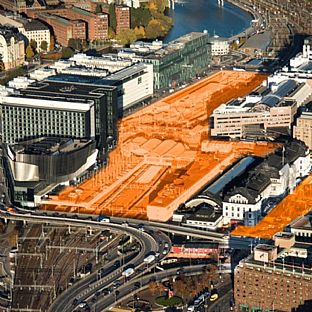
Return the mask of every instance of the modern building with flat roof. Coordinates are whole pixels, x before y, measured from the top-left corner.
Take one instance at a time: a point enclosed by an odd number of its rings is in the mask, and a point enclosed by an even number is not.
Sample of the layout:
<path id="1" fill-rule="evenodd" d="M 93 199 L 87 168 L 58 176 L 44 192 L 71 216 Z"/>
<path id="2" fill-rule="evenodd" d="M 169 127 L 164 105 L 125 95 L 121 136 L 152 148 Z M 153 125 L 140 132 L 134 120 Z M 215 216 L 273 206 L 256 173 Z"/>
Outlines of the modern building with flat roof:
<path id="1" fill-rule="evenodd" d="M 56 136 L 78 138 L 95 139 L 99 150 L 99 158 L 105 159 L 109 148 L 113 147 L 117 139 L 117 88 L 114 86 L 100 86 L 82 82 L 50 81 L 42 81 L 30 85 L 26 88 L 12 94 L 7 94 L 1 98 L 0 108 L 3 117 L 2 122 L 2 130 L 1 137 L 3 142 L 11 144 L 28 139 L 44 136 Z"/>
<path id="2" fill-rule="evenodd" d="M 151 98 L 153 95 L 153 65 L 141 63 L 137 63 L 113 73 L 109 75 L 103 74 L 96 75 L 92 75 L 93 71 L 98 72 L 94 69 L 90 69 L 86 72 L 82 70 L 81 72 L 77 71 L 71 74 L 70 69 L 71 67 L 66 68 L 67 74 L 62 74 L 50 77 L 46 80 L 53 82 L 54 81 L 72 83 L 80 82 L 80 83 L 111 87 L 117 88 L 117 101 L 119 116 L 122 116 L 124 111 Z"/>
<path id="3" fill-rule="evenodd" d="M 311 88 L 307 83 L 300 83 L 292 79 L 287 79 L 271 87 L 270 93 L 265 95 L 255 94 L 254 93 L 244 98 L 239 98 L 222 105 L 215 109 L 211 117 L 211 137 L 224 136 L 235 138 L 257 138 L 266 139 L 271 137 L 274 138 L 285 134 L 290 135 L 293 121 L 298 107 L 310 96 Z"/>
<path id="4" fill-rule="evenodd" d="M 98 149 L 97 151 L 95 141 L 86 139 L 76 139 L 57 137 L 43 137 L 34 140 L 26 141 L 13 145 L 6 145 L 6 167 L 10 183 L 10 189 L 14 203 L 24 206 L 33 207 L 39 204 L 42 196 L 57 185 L 61 183 L 69 184 L 71 181 L 75 181 L 91 167 L 96 164 Z"/>
<path id="5" fill-rule="evenodd" d="M 137 49 L 135 46 L 132 54 L 131 49 L 127 49 L 119 55 L 123 55 L 137 61 L 152 64 L 154 72 L 154 90 L 163 90 L 176 87 L 184 84 L 190 80 L 195 78 L 201 75 L 208 70 L 211 62 L 211 46 L 208 35 L 207 33 L 196 32 L 192 32 L 174 40 L 161 48 L 153 49 Z M 163 45 L 156 45 L 157 47 L 161 47 Z"/>

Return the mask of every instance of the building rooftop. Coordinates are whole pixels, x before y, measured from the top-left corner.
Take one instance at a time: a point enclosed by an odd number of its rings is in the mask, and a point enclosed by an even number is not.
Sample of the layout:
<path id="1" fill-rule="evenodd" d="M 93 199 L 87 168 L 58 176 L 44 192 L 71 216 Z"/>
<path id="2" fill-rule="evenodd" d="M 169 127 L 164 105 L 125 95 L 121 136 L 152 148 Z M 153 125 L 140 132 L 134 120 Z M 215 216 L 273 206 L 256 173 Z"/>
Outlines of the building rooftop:
<path id="1" fill-rule="evenodd" d="M 68 20 L 64 18 L 59 16 L 46 13 L 41 13 L 41 12 L 39 13 L 40 17 L 44 18 L 45 20 L 50 19 L 54 20 L 59 23 L 64 25 L 67 26 L 71 25 L 71 21 Z"/>
<path id="2" fill-rule="evenodd" d="M 32 31 L 45 30 L 49 30 L 49 28 L 44 24 L 38 20 L 31 20 L 33 21 L 28 21 L 24 26 L 25 30 L 28 31 Z"/>
<path id="3" fill-rule="evenodd" d="M 195 211 L 192 215 L 186 217 L 187 220 L 194 221 L 213 222 L 217 221 L 222 215 L 222 213 L 215 210 L 214 207 L 206 204 L 204 207 L 201 207 Z"/>
<path id="4" fill-rule="evenodd" d="M 54 155 L 63 153 L 67 153 L 72 151 L 77 150 L 91 143 L 93 140 L 81 139 L 76 139 L 56 137 L 46 137 L 35 140 L 20 142 L 15 145 L 11 145 L 15 153 L 21 154 L 44 155 Z"/>
<path id="5" fill-rule="evenodd" d="M 312 214 L 308 214 L 308 215 L 303 216 L 297 219 L 292 223 L 291 223 L 290 227 L 296 229 L 301 229 L 312 230 Z"/>

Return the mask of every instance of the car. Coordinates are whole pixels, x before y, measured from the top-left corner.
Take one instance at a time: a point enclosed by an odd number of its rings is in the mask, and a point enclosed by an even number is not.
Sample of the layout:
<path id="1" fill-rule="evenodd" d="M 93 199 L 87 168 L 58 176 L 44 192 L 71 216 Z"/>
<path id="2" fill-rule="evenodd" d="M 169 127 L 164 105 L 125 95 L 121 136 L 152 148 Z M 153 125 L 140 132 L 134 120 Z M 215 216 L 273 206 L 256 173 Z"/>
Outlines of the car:
<path id="1" fill-rule="evenodd" d="M 105 288 L 102 290 L 102 294 L 105 296 L 111 293 L 110 289 L 109 288 Z"/>
<path id="2" fill-rule="evenodd" d="M 215 293 L 211 295 L 209 299 L 210 301 L 214 301 L 218 299 L 219 297 L 220 296 L 216 293 Z"/>
<path id="3" fill-rule="evenodd" d="M 169 244 L 167 242 L 163 245 L 167 248 L 169 247 Z"/>
<path id="4" fill-rule="evenodd" d="M 129 225 L 130 224 L 126 221 L 125 220 L 122 224 L 123 226 L 128 227 Z"/>
<path id="5" fill-rule="evenodd" d="M 141 288 L 141 283 L 139 282 L 135 282 L 134 285 L 135 290 L 136 289 Z"/>

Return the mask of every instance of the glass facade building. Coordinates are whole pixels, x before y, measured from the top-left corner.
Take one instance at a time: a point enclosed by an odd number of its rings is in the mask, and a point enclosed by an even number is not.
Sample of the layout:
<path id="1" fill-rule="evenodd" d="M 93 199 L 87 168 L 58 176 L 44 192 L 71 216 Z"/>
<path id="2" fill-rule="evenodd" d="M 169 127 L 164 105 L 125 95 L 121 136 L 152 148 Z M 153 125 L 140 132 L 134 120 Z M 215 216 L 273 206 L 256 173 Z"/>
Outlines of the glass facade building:
<path id="1" fill-rule="evenodd" d="M 65 137 L 95 139 L 99 150 L 99 157 L 105 159 L 108 149 L 116 143 L 117 139 L 117 120 L 118 116 L 117 103 L 117 88 L 114 86 L 103 86 L 88 84 L 78 81 L 80 77 L 76 76 L 76 82 L 68 82 L 63 79 L 59 81 L 45 81 L 32 84 L 26 89 L 20 90 L 20 94 L 16 94 L 3 97 L 0 106 L 1 113 L 2 117 L 1 122 L 1 132 L 2 142 L 10 144 L 29 139 L 45 136 L 60 136 Z"/>
<path id="2" fill-rule="evenodd" d="M 171 42 L 165 47 L 142 57 L 141 61 L 146 63 L 153 64 L 154 76 L 154 90 L 159 90 L 173 88 L 186 82 L 204 73 L 208 68 L 211 62 L 211 46 L 208 35 L 207 33 L 200 33 L 194 32 L 183 36 Z"/>

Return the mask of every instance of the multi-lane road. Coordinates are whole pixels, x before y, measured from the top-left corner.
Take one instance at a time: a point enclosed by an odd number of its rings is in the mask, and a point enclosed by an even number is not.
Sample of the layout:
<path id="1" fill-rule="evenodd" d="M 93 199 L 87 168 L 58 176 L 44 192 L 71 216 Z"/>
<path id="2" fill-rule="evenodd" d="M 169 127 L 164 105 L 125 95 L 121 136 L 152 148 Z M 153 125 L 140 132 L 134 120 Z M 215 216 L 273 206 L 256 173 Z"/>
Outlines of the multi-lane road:
<path id="1" fill-rule="evenodd" d="M 114 232 L 123 233 L 131 236 L 138 242 L 140 246 L 139 250 L 123 258 L 124 261 L 119 261 L 119 265 L 116 265 L 116 259 L 106 264 L 101 268 L 97 270 L 87 277 L 71 286 L 59 296 L 48 310 L 52 312 L 57 311 L 73 311 L 79 302 L 86 301 L 91 304 L 96 301 L 95 311 L 101 311 L 114 304 L 117 299 L 116 293 L 107 295 L 100 299 L 96 297 L 103 289 L 110 289 L 117 279 L 120 283 L 118 290 L 121 298 L 129 293 L 133 293 L 135 280 L 141 276 L 141 287 L 145 287 L 149 283 L 149 278 L 143 275 L 158 264 L 167 254 L 170 250 L 171 246 L 171 242 L 169 238 L 164 232 L 173 233 L 182 235 L 208 239 L 218 242 L 223 243 L 227 240 L 223 234 L 168 224 L 131 219 L 116 218 L 112 217 L 109 222 L 101 222 L 97 221 L 97 216 L 92 215 L 74 214 L 59 214 L 54 212 L 40 211 L 31 211 L 20 209 L 10 212 L 2 209 L 0 217 L 17 221 L 37 223 L 46 223 L 67 226 L 76 226 L 87 227 L 91 229 L 109 230 Z M 125 280 L 122 273 L 130 266 L 133 268 L 135 273 Z M 155 255 L 155 260 L 151 263 L 147 265 L 144 260 L 149 253 Z M 164 278 L 172 273 L 171 271 L 165 271 L 158 275 Z"/>

